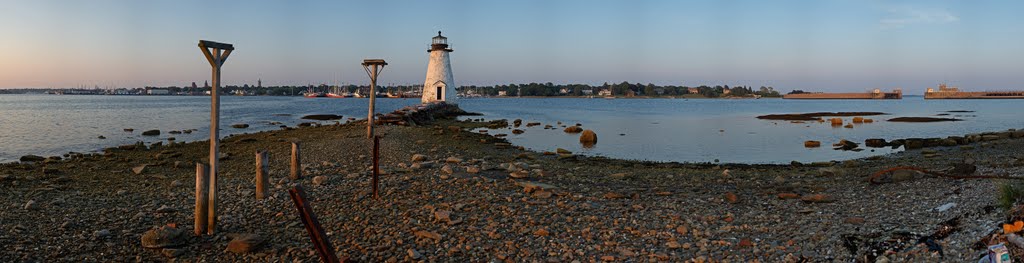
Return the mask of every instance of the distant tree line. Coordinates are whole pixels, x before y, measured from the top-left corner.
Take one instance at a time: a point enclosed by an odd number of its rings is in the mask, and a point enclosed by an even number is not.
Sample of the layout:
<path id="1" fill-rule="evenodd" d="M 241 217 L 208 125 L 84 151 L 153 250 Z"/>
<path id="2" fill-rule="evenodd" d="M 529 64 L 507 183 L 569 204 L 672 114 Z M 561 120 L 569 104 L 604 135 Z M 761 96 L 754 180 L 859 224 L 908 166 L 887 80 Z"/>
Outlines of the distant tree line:
<path id="1" fill-rule="evenodd" d="M 756 95 L 766 97 L 781 97 L 780 93 L 772 87 L 762 86 L 756 89 L 750 86 L 739 86 L 719 85 L 711 86 L 703 85 L 694 87 L 678 85 L 660 85 L 623 82 L 616 84 L 605 83 L 601 85 L 577 84 L 555 84 L 549 82 L 545 83 L 514 84 L 485 86 L 462 86 L 457 88 L 458 92 L 465 95 L 496 96 L 504 95 L 509 96 L 600 96 L 602 91 L 609 92 L 611 96 L 625 97 L 632 96 L 658 97 L 679 96 L 716 98 L 723 97 L 751 97 Z M 309 90 L 320 92 L 358 92 L 362 94 L 368 94 L 369 86 L 352 85 L 330 86 L 325 84 L 315 85 L 268 86 L 264 87 L 251 86 L 247 85 L 227 85 L 221 87 L 221 94 L 233 94 L 241 92 L 247 95 L 267 96 L 299 96 Z M 148 89 L 165 89 L 171 94 L 203 94 L 210 91 L 211 87 L 171 86 L 161 87 L 148 86 L 140 88 L 132 88 L 126 89 L 132 94 L 145 94 Z M 388 92 L 399 93 L 422 90 L 422 85 L 406 85 L 388 86 L 380 85 L 377 92 Z M 0 94 L 38 93 L 61 89 L 0 89 Z M 796 90 L 789 93 L 798 93 L 804 91 Z"/>
<path id="2" fill-rule="evenodd" d="M 459 92 L 465 94 L 477 94 L 485 96 L 498 96 L 503 93 L 507 96 L 576 96 L 597 95 L 603 90 L 609 90 L 612 96 L 645 96 L 649 97 L 672 96 L 680 96 L 692 94 L 710 98 L 727 97 L 749 97 L 755 95 L 766 97 L 779 97 L 780 93 L 772 87 L 761 86 L 758 90 L 748 86 L 736 86 L 732 87 L 725 85 L 708 86 L 704 85 L 695 87 L 670 85 L 663 86 L 659 85 L 623 82 L 616 84 L 605 83 L 598 86 L 592 86 L 588 84 L 555 84 L 548 82 L 546 83 L 512 84 L 488 86 L 463 86 L 459 88 Z"/>

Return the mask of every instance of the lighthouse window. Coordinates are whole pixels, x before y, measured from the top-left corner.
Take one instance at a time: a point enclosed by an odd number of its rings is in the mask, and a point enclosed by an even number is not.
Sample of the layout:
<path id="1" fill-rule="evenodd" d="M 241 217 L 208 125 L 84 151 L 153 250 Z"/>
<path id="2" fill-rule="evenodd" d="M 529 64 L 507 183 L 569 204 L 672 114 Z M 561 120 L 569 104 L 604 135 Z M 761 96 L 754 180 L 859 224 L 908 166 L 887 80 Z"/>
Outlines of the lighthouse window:
<path id="1" fill-rule="evenodd" d="M 438 100 L 442 100 L 442 87 L 438 86 L 437 88 L 436 86 L 436 99 Z"/>

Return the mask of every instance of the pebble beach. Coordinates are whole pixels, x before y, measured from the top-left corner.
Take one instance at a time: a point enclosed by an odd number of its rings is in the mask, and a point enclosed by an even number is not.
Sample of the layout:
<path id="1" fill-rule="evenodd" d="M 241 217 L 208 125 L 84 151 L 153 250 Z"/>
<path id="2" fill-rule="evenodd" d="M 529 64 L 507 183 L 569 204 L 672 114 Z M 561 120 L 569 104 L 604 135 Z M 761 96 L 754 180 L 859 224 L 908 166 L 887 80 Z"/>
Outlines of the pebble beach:
<path id="1" fill-rule="evenodd" d="M 208 142 L 118 146 L 101 153 L 1 164 L 0 169 L 0 243 L 5 243 L 0 262 L 204 261 L 267 262 L 316 262 L 320 261 L 287 190 L 301 185 L 339 258 L 360 262 L 706 262 L 732 261 L 787 262 L 851 261 L 974 262 L 986 252 L 982 239 L 997 232 L 1010 217 L 996 202 L 1000 180 L 939 178 L 920 173 L 892 173 L 879 185 L 865 180 L 874 172 L 897 166 L 913 166 L 942 172 L 967 159 L 977 166 L 977 174 L 1020 174 L 1024 168 L 1024 139 L 1011 136 L 965 145 L 929 148 L 847 161 L 781 165 L 640 162 L 578 155 L 563 150 L 527 151 L 504 140 L 475 130 L 495 123 L 444 119 L 420 126 L 380 126 L 381 197 L 375 200 L 369 193 L 373 142 L 365 138 L 365 122 L 304 127 L 230 136 L 222 140 L 218 203 L 219 221 L 215 236 L 192 235 L 195 194 L 195 164 L 207 158 Z M 255 199 L 254 157 L 257 150 L 269 151 L 271 190 L 267 199 Z M 291 141 L 301 141 L 303 178 L 288 179 Z"/>

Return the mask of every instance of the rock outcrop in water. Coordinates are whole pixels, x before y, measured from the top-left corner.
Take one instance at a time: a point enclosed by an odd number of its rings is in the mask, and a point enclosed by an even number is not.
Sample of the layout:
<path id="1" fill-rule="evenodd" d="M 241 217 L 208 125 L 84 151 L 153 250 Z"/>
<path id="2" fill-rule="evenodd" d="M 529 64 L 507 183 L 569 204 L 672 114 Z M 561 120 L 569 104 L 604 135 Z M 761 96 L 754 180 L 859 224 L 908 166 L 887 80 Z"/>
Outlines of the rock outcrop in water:
<path id="1" fill-rule="evenodd" d="M 815 112 L 813 113 L 783 114 L 773 114 L 757 116 L 758 119 L 773 120 L 785 120 L 808 121 L 817 120 L 823 117 L 840 117 L 863 116 L 885 115 L 887 113 L 877 112 Z"/>
<path id="2" fill-rule="evenodd" d="M 935 122 L 956 121 L 962 121 L 962 119 L 950 118 L 927 117 L 897 117 L 899 118 L 894 118 L 887 120 L 890 122 Z"/>
<path id="3" fill-rule="evenodd" d="M 482 114 L 466 112 L 454 104 L 450 104 L 443 102 L 437 102 L 433 103 L 404 107 L 393 112 L 385 114 L 378 114 L 378 123 L 406 126 L 410 126 L 425 125 L 433 122 L 437 119 L 450 119 L 459 116 L 473 116 Z"/>

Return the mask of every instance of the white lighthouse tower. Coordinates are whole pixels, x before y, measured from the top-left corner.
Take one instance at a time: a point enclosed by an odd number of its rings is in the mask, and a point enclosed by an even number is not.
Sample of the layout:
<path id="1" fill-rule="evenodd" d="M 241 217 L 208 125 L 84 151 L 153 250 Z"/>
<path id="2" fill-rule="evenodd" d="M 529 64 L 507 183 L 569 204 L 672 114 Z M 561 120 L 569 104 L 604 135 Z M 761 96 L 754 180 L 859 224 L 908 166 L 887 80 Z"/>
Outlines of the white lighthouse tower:
<path id="1" fill-rule="evenodd" d="M 441 35 L 439 30 L 438 35 L 432 38 L 432 43 L 429 50 L 430 58 L 423 88 L 421 103 L 428 103 L 442 101 L 452 104 L 457 104 L 456 91 L 449 59 L 449 53 L 453 51 L 447 43 L 447 38 Z"/>

